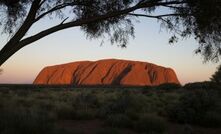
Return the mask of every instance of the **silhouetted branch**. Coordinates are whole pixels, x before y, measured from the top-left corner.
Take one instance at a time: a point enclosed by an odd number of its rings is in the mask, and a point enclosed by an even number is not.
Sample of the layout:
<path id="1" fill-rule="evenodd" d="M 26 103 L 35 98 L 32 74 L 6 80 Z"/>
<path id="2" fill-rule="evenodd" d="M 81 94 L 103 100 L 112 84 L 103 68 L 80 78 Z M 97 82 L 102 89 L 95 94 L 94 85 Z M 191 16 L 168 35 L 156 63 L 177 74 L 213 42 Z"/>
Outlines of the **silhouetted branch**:
<path id="1" fill-rule="evenodd" d="M 159 19 L 159 18 L 173 16 L 180 16 L 183 14 L 170 14 L 158 15 L 154 16 L 152 15 L 140 14 L 132 13 L 127 14 L 130 15 L 138 17 L 142 17 L 155 18 Z"/>
<path id="2" fill-rule="evenodd" d="M 73 7 L 71 6 L 81 5 L 85 5 L 85 4 L 77 2 L 72 2 L 68 3 L 65 3 L 58 5 L 47 11 L 38 16 L 35 20 L 35 22 L 36 22 L 45 16 L 56 11 L 64 8 L 69 6 Z"/>
<path id="3" fill-rule="evenodd" d="M 60 25 L 63 24 L 64 24 L 64 22 L 70 17 L 66 17 L 60 24 Z"/>

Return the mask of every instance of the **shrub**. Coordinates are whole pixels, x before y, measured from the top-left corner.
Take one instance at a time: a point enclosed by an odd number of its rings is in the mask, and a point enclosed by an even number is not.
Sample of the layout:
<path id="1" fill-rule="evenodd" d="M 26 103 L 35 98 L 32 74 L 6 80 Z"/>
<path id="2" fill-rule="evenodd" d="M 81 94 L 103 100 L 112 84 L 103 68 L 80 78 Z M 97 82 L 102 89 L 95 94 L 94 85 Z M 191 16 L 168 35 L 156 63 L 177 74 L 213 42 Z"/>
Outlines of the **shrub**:
<path id="1" fill-rule="evenodd" d="M 221 114 L 217 112 L 209 111 L 211 112 L 207 112 L 202 119 L 201 123 L 200 121 L 199 123 L 201 126 L 210 127 L 221 127 Z"/>
<path id="2" fill-rule="evenodd" d="M 139 118 L 139 113 L 140 115 L 139 111 L 136 111 L 132 109 L 131 110 L 127 110 L 125 113 L 126 117 L 127 116 L 132 120 L 138 120 Z"/>
<path id="3" fill-rule="evenodd" d="M 217 92 L 213 91 L 199 90 L 197 90 L 193 92 L 188 92 L 183 95 L 179 100 L 179 101 L 168 107 L 168 114 L 170 118 L 171 119 L 180 123 L 187 123 L 200 125 L 205 126 L 211 126 L 210 122 L 220 122 L 220 114 L 218 116 L 217 114 L 213 116 L 209 113 L 212 112 L 216 112 L 220 113 L 219 108 L 220 106 L 219 102 L 220 100 L 218 96 L 217 97 Z M 213 126 L 216 127 L 216 126 L 217 125 Z"/>
<path id="4" fill-rule="evenodd" d="M 150 134 L 163 134 L 166 130 L 167 129 L 166 125 L 166 121 L 162 118 L 158 116 L 155 115 L 145 114 L 141 116 L 139 120 L 135 123 L 135 127 L 134 125 L 136 131 L 145 133 Z"/>
<path id="5" fill-rule="evenodd" d="M 145 106 L 144 106 L 146 102 L 145 103 L 145 98 L 147 98 L 143 95 L 137 95 L 139 94 L 134 95 L 129 93 L 129 91 L 126 91 L 118 95 L 116 95 L 116 98 L 111 100 L 106 100 L 103 104 L 101 108 L 99 110 L 99 115 L 100 113 L 101 117 L 105 117 L 111 114 L 124 114 L 128 112 L 128 111 L 133 112 L 139 113 L 140 112 L 144 109 Z"/>
<path id="6" fill-rule="evenodd" d="M 221 84 L 221 65 L 220 65 L 217 67 L 217 71 L 212 75 L 211 80 L 213 82 L 218 83 L 216 84 Z"/>
<path id="7" fill-rule="evenodd" d="M 184 89 L 189 89 L 190 90 L 194 89 L 197 90 L 201 89 L 201 90 L 205 89 L 209 90 L 207 89 L 219 89 L 220 87 L 221 86 L 217 84 L 212 82 L 206 81 L 202 82 L 200 82 L 188 83 L 183 86 Z"/>
<path id="8" fill-rule="evenodd" d="M 165 83 L 167 84 L 162 84 L 158 86 L 156 86 L 157 89 L 170 90 L 177 89 L 181 88 L 181 85 L 180 84 L 172 83 Z"/>
<path id="9" fill-rule="evenodd" d="M 75 99 L 75 103 L 77 104 L 74 104 L 78 106 L 77 107 L 83 106 L 84 108 L 85 106 L 86 105 L 93 108 L 96 107 L 97 107 L 98 103 L 98 99 L 97 98 L 94 94 L 90 93 L 83 92 L 79 94 L 78 94 Z"/>
<path id="10" fill-rule="evenodd" d="M 123 127 L 125 128 L 133 126 L 132 121 L 129 117 L 124 114 L 115 114 L 113 115 L 109 115 L 106 120 L 107 124 L 113 127 Z"/>
<path id="11" fill-rule="evenodd" d="M 104 129 L 100 129 L 97 133 L 98 134 L 119 134 L 121 133 L 117 130 L 119 129 L 113 128 L 102 128 Z"/>
<path id="12" fill-rule="evenodd" d="M 73 119 L 75 116 L 74 108 L 69 104 L 69 106 L 67 103 L 61 102 L 55 102 L 54 111 L 57 116 L 58 119 Z"/>
<path id="13" fill-rule="evenodd" d="M 21 107 L 17 107 L 16 110 L 12 108 L 5 108 L 1 109 L 0 116 L 0 133 L 3 134 L 47 134 L 52 134 L 53 132 L 53 121 L 50 117 L 49 114 L 39 109 L 38 110 L 34 109 L 28 109 Z"/>
<path id="14" fill-rule="evenodd" d="M 86 108 L 82 109 L 76 109 L 74 112 L 74 119 L 79 120 L 87 120 L 94 119 L 96 116 L 96 109 Z"/>

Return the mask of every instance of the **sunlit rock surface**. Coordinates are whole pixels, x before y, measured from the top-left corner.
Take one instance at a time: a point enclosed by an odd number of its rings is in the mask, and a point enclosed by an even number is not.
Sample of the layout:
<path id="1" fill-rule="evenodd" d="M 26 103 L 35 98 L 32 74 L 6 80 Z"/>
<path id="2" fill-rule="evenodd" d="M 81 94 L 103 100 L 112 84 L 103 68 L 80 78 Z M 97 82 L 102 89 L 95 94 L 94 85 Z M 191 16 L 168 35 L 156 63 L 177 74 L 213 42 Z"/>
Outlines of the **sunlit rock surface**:
<path id="1" fill-rule="evenodd" d="M 46 67 L 40 72 L 34 82 L 34 84 L 46 84 L 51 85 L 66 84 L 70 84 L 78 86 L 154 86 L 167 83 L 171 83 L 180 84 L 176 74 L 173 69 L 160 66 L 151 63 L 136 61 L 123 60 L 113 59 L 105 59 L 107 60 L 91 61 L 82 61 L 65 64 Z"/>

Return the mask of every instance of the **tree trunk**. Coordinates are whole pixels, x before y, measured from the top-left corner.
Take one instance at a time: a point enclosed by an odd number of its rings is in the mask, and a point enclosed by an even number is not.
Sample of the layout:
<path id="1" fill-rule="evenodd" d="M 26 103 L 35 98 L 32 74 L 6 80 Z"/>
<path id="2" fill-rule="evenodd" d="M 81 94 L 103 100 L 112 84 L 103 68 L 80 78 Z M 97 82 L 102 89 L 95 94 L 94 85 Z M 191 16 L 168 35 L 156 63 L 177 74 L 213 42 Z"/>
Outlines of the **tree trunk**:
<path id="1" fill-rule="evenodd" d="M 22 42 L 21 44 L 21 40 L 33 24 L 34 24 L 36 15 L 37 12 L 40 7 L 40 4 L 41 0 L 34 0 L 30 8 L 30 10 L 25 20 L 21 26 L 15 34 L 5 46 L 1 49 L 0 54 L 0 66 L 15 53 L 23 47 L 25 46 Z"/>
<path id="2" fill-rule="evenodd" d="M 1 48 L 0 55 L 0 67 L 1 67 L 3 63 L 7 60 L 15 53 L 23 47 L 22 45 L 18 44 L 11 45 L 7 44 L 2 50 Z"/>

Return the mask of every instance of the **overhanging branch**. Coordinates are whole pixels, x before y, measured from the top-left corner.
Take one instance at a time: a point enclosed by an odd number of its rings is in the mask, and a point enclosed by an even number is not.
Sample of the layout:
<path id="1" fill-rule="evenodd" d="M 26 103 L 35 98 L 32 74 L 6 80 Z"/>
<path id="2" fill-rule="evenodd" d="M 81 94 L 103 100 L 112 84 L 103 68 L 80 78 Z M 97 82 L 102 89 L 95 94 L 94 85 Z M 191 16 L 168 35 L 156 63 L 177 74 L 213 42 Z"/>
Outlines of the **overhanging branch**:
<path id="1" fill-rule="evenodd" d="M 164 18 L 164 17 L 177 16 L 182 16 L 182 14 L 170 14 L 158 15 L 154 16 L 150 15 L 142 14 L 129 13 L 128 15 L 130 15 L 138 17 L 143 17 L 152 18 L 160 20 L 168 25 L 170 26 L 168 27 L 171 27 L 174 31 L 176 33 L 179 35 L 181 35 L 182 32 L 175 27 L 177 26 L 175 26 L 169 21 Z"/>
<path id="2" fill-rule="evenodd" d="M 157 18 L 158 19 L 163 17 L 176 16 L 180 16 L 183 14 L 170 14 L 158 15 L 154 16 L 152 15 L 140 14 L 132 13 L 127 14 L 129 15 L 139 17 L 144 17 L 153 18 Z"/>
<path id="3" fill-rule="evenodd" d="M 42 38 L 46 36 L 59 31 L 62 30 L 73 27 L 80 26 L 86 24 L 92 23 L 98 21 L 105 20 L 114 17 L 129 14 L 134 11 L 138 9 L 152 7 L 158 5 L 176 4 L 182 4 L 185 2 L 170 1 L 170 2 L 152 3 L 145 2 L 143 3 L 139 3 L 136 5 L 129 8 L 123 10 L 110 12 L 103 15 L 97 16 L 95 16 L 91 18 L 81 19 L 74 21 L 66 23 L 62 23 L 58 25 L 43 31 L 38 33 L 35 35 L 34 35 L 22 40 L 21 43 L 24 46 Z M 47 12 L 52 12 L 58 9 L 58 8 L 55 9 L 55 8 L 50 11 Z M 161 17 L 166 16 L 166 15 L 161 15 Z M 153 18 L 155 16 L 148 16 Z M 42 15 L 45 15 L 49 13 L 46 13 Z M 172 14 L 175 15 L 179 15 L 177 14 Z M 40 16 L 40 18 L 42 17 L 44 16 Z M 63 5 L 62 8 L 64 8 Z M 169 15 L 169 14 L 167 15 L 168 17 Z M 157 17 L 160 18 L 160 16 Z M 60 8 L 62 7 L 58 7 Z M 156 16 L 155 17 L 156 19 Z"/>
<path id="4" fill-rule="evenodd" d="M 37 11 L 39 7 L 39 4 L 41 0 L 35 0 L 34 2 L 33 0 L 32 6 L 31 4 L 30 10 L 26 18 L 21 26 L 15 34 L 7 43 L 1 50 L 1 53 L 3 53 L 9 50 L 14 46 L 18 45 L 18 43 L 24 36 L 30 28 L 32 25 L 36 15 Z"/>
<path id="5" fill-rule="evenodd" d="M 44 4 L 45 0 L 33 0 L 32 5 L 29 11 L 28 15 L 26 19 L 20 28 L 22 30 L 20 31 L 18 30 L 16 34 L 15 39 L 14 37 L 1 49 L 0 54 L 0 66 L 11 56 L 23 47 L 44 37 L 53 33 L 69 28 L 83 25 L 101 21 L 107 20 L 113 17 L 116 17 L 125 16 L 133 12 L 138 9 L 154 7 L 159 6 L 173 6 L 177 5 L 180 6 L 185 3 L 186 3 L 185 0 L 181 1 L 175 1 L 177 0 L 171 1 L 166 1 L 162 2 L 156 1 L 149 1 L 141 0 L 140 2 L 133 6 L 125 9 L 107 12 L 102 15 L 95 16 L 88 18 L 81 19 L 83 18 L 81 18 L 71 22 L 64 23 L 65 21 L 64 19 L 60 24 L 40 32 L 32 36 L 25 38 L 24 37 L 24 36 L 33 24 L 48 14 L 69 6 L 79 5 L 80 3 L 79 2 L 74 4 L 75 3 L 69 4 L 71 3 L 64 5 L 65 4 L 58 5 L 52 8 L 36 17 L 37 11 L 39 11 L 40 7 Z M 157 17 L 163 19 L 163 16 L 159 17 L 159 16 Z M 155 17 L 153 16 L 148 16 L 151 17 Z"/>
<path id="6" fill-rule="evenodd" d="M 58 5 L 43 13 L 36 18 L 35 21 L 36 22 L 47 15 L 56 11 L 62 9 L 66 7 L 72 7 L 78 5 L 85 5 L 85 4 L 78 2 L 72 2 L 68 3 L 65 3 Z"/>

